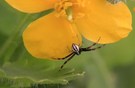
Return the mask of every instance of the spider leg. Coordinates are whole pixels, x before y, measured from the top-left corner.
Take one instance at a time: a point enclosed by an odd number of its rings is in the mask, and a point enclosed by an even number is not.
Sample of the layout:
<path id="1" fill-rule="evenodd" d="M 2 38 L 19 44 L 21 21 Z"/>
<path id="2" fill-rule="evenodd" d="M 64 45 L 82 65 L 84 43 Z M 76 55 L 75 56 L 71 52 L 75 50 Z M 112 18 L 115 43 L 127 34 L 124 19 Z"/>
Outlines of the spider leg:
<path id="1" fill-rule="evenodd" d="M 72 56 L 68 58 L 61 66 L 59 71 L 63 68 L 66 63 L 72 59 L 75 55 L 75 53 L 74 53 L 71 55 Z"/>
<path id="2" fill-rule="evenodd" d="M 102 47 L 106 45 L 104 44 L 95 48 L 82 48 L 82 51 L 94 51 L 94 50 L 102 48 Z"/>
<path id="3" fill-rule="evenodd" d="M 57 58 L 57 60 L 63 60 L 71 56 L 72 54 L 73 56 L 73 51 L 72 53 L 62 58 Z"/>
<path id="4" fill-rule="evenodd" d="M 91 46 L 87 47 L 89 49 L 96 45 L 100 40 L 101 38 L 100 36 L 98 40 L 96 41 L 98 42 L 93 43 Z"/>

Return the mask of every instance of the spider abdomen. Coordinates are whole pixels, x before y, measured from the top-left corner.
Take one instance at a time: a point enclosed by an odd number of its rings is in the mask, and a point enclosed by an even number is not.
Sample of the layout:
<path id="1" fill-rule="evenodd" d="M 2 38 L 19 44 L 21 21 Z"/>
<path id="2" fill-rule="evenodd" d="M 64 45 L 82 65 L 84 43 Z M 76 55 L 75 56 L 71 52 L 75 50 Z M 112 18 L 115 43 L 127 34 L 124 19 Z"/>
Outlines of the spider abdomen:
<path id="1" fill-rule="evenodd" d="M 80 55 L 80 50 L 79 46 L 73 43 L 72 45 L 72 49 L 73 51 L 76 55 Z"/>

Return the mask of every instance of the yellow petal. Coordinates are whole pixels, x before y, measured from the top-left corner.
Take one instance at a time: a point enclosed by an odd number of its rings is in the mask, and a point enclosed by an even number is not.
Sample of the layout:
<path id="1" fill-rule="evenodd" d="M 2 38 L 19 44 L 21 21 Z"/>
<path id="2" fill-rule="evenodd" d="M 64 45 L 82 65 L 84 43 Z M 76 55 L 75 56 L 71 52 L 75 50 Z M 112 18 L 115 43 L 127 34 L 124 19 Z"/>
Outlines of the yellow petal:
<path id="1" fill-rule="evenodd" d="M 81 37 L 74 24 L 72 24 L 68 21 L 65 19 L 61 18 L 57 18 L 54 13 L 52 13 L 39 19 L 34 22 L 27 27 L 23 34 L 23 38 L 24 44 L 26 48 L 29 52 L 30 53 L 35 57 L 40 58 L 51 58 L 53 59 L 58 58 L 62 58 L 71 53 L 72 51 L 72 44 L 74 43 L 78 45 L 81 45 Z"/>
<path id="2" fill-rule="evenodd" d="M 57 0 L 4 0 L 13 7 L 23 12 L 30 13 L 34 13 L 43 11 L 54 7 L 54 2 L 55 4 Z"/>
<path id="3" fill-rule="evenodd" d="M 76 24 L 81 33 L 88 39 L 94 42 L 96 42 L 101 36 L 99 43 L 103 44 L 108 43 L 112 43 L 117 41 L 127 36 L 132 29 L 131 24 L 132 26 L 132 18 L 129 10 L 126 5 L 122 2 L 120 2 L 116 4 L 111 4 L 105 0 L 84 0 L 82 6 L 82 7 L 74 7 L 74 9 L 77 14 L 77 11 L 81 11 L 81 13 L 84 13 L 84 17 L 81 17 L 76 20 Z"/>

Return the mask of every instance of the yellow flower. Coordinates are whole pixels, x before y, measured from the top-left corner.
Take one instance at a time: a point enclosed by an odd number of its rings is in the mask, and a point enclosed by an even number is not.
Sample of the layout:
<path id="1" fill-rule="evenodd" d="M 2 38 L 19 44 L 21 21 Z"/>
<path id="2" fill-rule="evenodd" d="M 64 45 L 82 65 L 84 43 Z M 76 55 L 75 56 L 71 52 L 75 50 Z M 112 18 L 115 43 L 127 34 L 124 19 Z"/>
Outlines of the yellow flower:
<path id="1" fill-rule="evenodd" d="M 34 56 L 40 58 L 61 58 L 67 55 L 72 52 L 71 47 L 72 44 L 74 43 L 81 46 L 82 43 L 81 34 L 87 39 L 91 41 L 95 42 L 101 37 L 99 43 L 102 44 L 112 43 L 117 41 L 127 36 L 132 29 L 131 24 L 132 24 L 132 20 L 130 12 L 126 5 L 122 2 L 121 1 L 115 4 L 111 4 L 106 0 L 6 0 L 6 2 L 10 4 L 13 7 L 23 12 L 30 13 L 35 13 L 43 11 L 54 7 L 55 11 L 45 16 L 44 16 L 33 22 L 27 27 L 23 34 L 23 38 L 25 46 L 30 53 Z"/>

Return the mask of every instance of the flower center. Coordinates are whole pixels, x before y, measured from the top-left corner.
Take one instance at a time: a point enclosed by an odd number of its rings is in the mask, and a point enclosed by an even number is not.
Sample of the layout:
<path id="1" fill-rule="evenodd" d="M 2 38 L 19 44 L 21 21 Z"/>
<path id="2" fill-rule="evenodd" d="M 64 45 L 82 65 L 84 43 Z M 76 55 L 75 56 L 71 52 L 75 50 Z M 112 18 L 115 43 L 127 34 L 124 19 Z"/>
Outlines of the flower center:
<path id="1" fill-rule="evenodd" d="M 56 16 L 59 17 L 65 17 L 70 21 L 74 20 L 73 19 L 72 12 L 72 7 L 73 3 L 71 1 L 67 0 L 62 0 L 58 1 L 55 5 L 55 11 L 57 12 Z"/>

